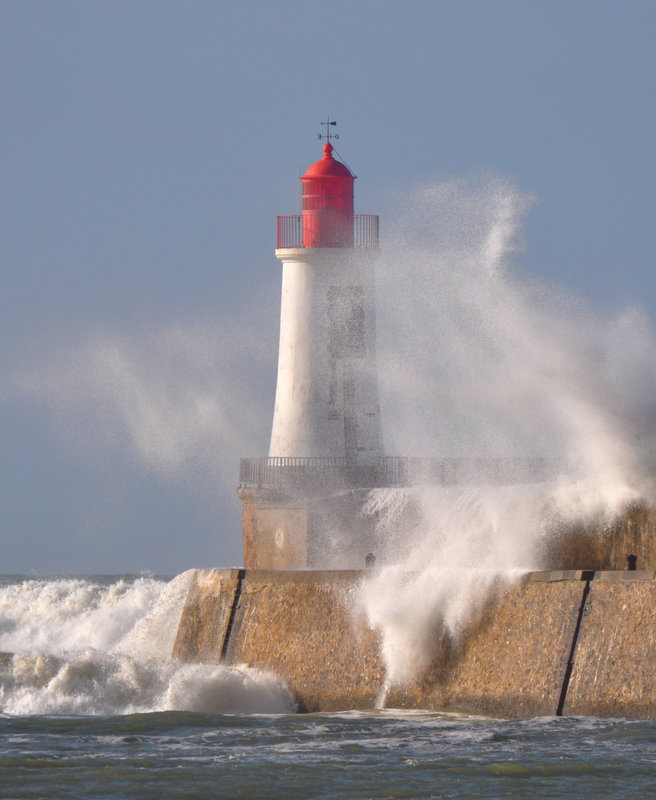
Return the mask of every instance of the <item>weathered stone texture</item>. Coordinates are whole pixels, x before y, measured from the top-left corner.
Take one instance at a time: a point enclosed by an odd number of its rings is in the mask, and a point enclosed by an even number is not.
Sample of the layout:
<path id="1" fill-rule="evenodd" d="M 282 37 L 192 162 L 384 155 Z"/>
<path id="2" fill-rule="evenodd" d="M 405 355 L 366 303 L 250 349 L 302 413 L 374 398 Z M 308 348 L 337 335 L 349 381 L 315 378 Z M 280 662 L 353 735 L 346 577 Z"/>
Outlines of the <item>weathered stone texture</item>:
<path id="1" fill-rule="evenodd" d="M 173 657 L 185 661 L 199 663 L 209 663 L 218 662 L 226 635 L 229 618 L 238 583 L 238 569 L 207 569 L 195 571 L 180 620 L 172 653 Z"/>
<path id="2" fill-rule="evenodd" d="M 380 542 L 374 531 L 374 520 L 361 514 L 370 490 L 341 489 L 332 493 L 285 491 L 268 488 L 239 488 L 238 493 L 243 505 L 242 521 L 244 564 L 247 569 L 283 570 L 318 569 L 342 570 L 357 565 L 364 565 L 366 555 Z M 357 535 L 354 534 L 354 520 L 357 520 Z"/>
<path id="3" fill-rule="evenodd" d="M 508 717 L 556 714 L 586 586 L 590 587 L 579 631 L 563 713 L 656 718 L 656 682 L 653 677 L 656 660 L 656 571 L 646 571 L 593 573 L 556 571 L 530 574 L 518 583 L 498 586 L 461 643 L 436 639 L 436 654 L 429 668 L 413 686 L 388 691 L 387 707 L 450 709 Z M 385 683 L 379 640 L 357 613 L 357 590 L 364 573 L 353 571 L 246 571 L 240 586 L 238 570 L 199 570 L 194 577 L 182 616 L 173 654 L 184 661 L 219 662 L 226 640 L 225 663 L 249 665 L 273 671 L 288 685 L 303 711 L 373 709 Z M 228 642 L 226 638 L 232 609 L 234 616 Z"/>
<path id="4" fill-rule="evenodd" d="M 361 572 L 275 571 L 252 571 L 245 572 L 226 655 L 227 664 L 248 664 L 273 671 L 285 681 L 304 710 L 373 708 L 385 682 L 378 639 L 354 609 Z M 386 705 L 419 708 L 456 708 L 481 713 L 514 716 L 555 714 L 583 588 L 579 573 L 544 573 L 500 590 L 490 598 L 479 620 L 459 647 L 443 639 L 428 670 L 414 686 L 389 692 Z M 214 570 L 200 572 L 192 585 L 178 633 L 174 654 L 185 660 L 219 661 L 237 580 L 236 572 Z"/>
<path id="5" fill-rule="evenodd" d="M 290 497 L 270 489 L 239 489 L 238 494 L 243 504 L 242 522 L 244 559 L 245 567 L 249 569 L 296 569 L 305 567 L 308 562 L 308 511 L 301 506 L 295 507 Z"/>
<path id="6" fill-rule="evenodd" d="M 653 580 L 653 570 L 642 573 L 609 573 L 596 576 L 591 585 L 574 656 L 574 665 L 564 710 L 564 714 L 656 718 L 656 584 Z"/>
<path id="7" fill-rule="evenodd" d="M 614 521 L 600 517 L 585 524 L 556 526 L 548 540 L 548 549 L 543 555 L 543 561 L 549 568 L 608 570 L 626 570 L 628 555 L 636 555 L 638 569 L 656 568 L 656 508 L 642 504 L 636 504 Z"/>
<path id="8" fill-rule="evenodd" d="M 531 716 L 555 714 L 582 595 L 583 584 L 579 581 L 547 582 L 524 581 L 509 587 L 500 587 L 488 602 L 478 623 L 470 629 L 459 647 L 442 646 L 431 666 L 419 682 L 411 689 L 390 693 L 387 704 L 422 708 L 448 708 L 499 716 Z"/>
<path id="9" fill-rule="evenodd" d="M 344 571 L 320 572 L 286 572 L 248 571 L 244 580 L 227 653 L 227 662 L 233 664 L 244 663 L 273 671 L 285 681 L 302 708 L 309 711 L 357 708 L 372 708 L 383 683 L 383 671 L 376 637 L 354 613 L 354 593 L 361 573 Z"/>

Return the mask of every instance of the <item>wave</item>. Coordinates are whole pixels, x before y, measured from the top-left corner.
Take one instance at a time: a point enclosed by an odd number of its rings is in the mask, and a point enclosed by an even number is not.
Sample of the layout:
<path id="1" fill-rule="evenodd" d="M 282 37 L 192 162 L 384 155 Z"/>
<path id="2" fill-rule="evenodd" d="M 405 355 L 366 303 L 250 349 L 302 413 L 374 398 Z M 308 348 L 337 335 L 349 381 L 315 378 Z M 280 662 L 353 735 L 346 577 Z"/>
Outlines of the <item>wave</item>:
<path id="1" fill-rule="evenodd" d="M 218 664 L 183 664 L 170 657 L 177 626 L 192 574 L 191 570 L 169 581 L 148 576 L 111 578 L 63 578 L 30 580 L 6 579 L 0 589 L 0 712 L 12 715 L 113 715 L 178 710 L 212 713 L 289 713 L 295 711 L 294 700 L 285 686 L 271 674 L 244 666 L 230 667 Z"/>

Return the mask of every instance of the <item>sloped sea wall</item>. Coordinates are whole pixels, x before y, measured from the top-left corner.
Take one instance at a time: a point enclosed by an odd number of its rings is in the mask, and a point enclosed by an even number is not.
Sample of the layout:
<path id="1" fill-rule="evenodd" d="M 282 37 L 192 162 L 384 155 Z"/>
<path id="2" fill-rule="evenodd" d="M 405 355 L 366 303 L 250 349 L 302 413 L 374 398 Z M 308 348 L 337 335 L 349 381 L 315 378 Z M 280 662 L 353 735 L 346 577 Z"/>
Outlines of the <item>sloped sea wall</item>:
<path id="1" fill-rule="evenodd" d="M 445 641 L 436 644 L 436 654 L 430 666 L 412 686 L 388 692 L 387 707 L 446 709 L 509 717 L 563 714 L 656 718 L 656 570 L 622 572 L 562 571 L 530 573 L 514 584 L 499 587 L 490 597 L 478 621 L 457 648 Z M 282 571 L 197 569 L 181 617 L 173 654 L 182 661 L 241 663 L 273 671 L 287 683 L 302 711 L 373 709 L 383 689 L 385 677 L 378 638 L 366 625 L 357 607 L 358 584 L 367 574 L 356 571 Z"/>

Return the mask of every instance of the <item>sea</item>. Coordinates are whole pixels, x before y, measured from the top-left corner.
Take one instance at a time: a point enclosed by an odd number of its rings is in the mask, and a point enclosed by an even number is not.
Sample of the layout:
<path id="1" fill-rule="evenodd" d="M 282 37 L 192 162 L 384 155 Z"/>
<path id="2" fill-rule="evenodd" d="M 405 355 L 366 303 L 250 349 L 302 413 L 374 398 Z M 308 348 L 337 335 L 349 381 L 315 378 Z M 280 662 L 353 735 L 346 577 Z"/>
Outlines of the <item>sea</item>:
<path id="1" fill-rule="evenodd" d="M 520 720 L 387 708 L 369 712 L 297 714 L 291 694 L 278 676 L 241 666 L 182 664 L 169 657 L 191 573 L 169 578 L 147 575 L 54 577 L 8 576 L 0 577 L 0 798 L 489 798 L 656 798 L 656 722 L 622 719 L 544 717 Z"/>

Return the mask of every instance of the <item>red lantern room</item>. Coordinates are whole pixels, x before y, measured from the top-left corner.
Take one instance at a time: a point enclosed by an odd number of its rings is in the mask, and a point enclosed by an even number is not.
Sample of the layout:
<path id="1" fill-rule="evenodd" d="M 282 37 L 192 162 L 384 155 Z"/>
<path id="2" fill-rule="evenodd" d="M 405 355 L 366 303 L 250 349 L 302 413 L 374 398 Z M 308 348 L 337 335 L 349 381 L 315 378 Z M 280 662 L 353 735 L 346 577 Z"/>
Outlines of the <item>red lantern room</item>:
<path id="1" fill-rule="evenodd" d="M 303 247 L 312 248 L 335 247 L 354 247 L 354 183 L 355 177 L 344 164 L 334 159 L 332 155 L 333 148 L 329 141 L 324 145 L 324 157 L 312 165 L 301 178 L 303 191 L 302 196 L 302 220 L 303 232 L 302 237 Z"/>

